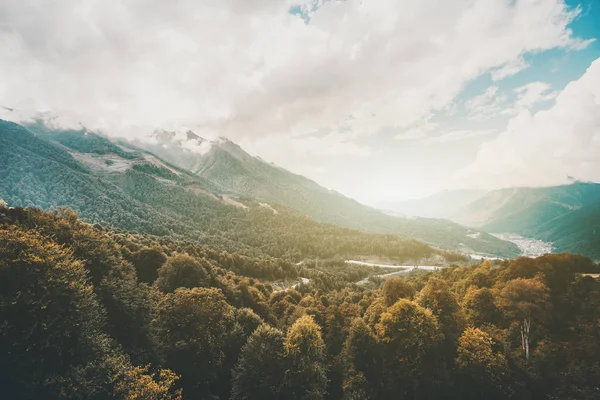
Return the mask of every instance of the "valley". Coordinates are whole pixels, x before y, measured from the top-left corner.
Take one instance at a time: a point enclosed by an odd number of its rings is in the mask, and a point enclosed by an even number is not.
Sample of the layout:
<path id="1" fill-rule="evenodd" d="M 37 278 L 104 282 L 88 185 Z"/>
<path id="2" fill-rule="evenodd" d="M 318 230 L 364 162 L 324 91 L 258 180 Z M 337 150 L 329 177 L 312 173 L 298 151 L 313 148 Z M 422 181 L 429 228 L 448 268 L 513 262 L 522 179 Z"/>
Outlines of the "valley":
<path id="1" fill-rule="evenodd" d="M 371 233 L 390 234 L 408 236 L 444 250 L 455 250 L 507 257 L 519 256 L 519 248 L 510 242 L 500 240 L 483 232 L 467 228 L 446 219 L 434 218 L 405 218 L 391 215 L 353 200 L 326 188 L 311 180 L 264 161 L 249 154 L 234 142 L 222 138 L 210 142 L 188 131 L 186 135 L 178 135 L 174 133 L 156 132 L 158 144 L 140 142 L 136 142 L 137 148 L 145 148 L 171 163 L 211 182 L 216 185 L 216 189 L 225 195 L 238 195 L 251 197 L 267 204 L 277 204 L 318 221 Z M 478 236 L 473 236 L 473 232 L 479 232 Z"/>
<path id="2" fill-rule="evenodd" d="M 516 244 L 521 250 L 523 256 L 534 257 L 540 256 L 552 253 L 552 243 L 548 243 L 541 240 L 536 239 L 526 238 L 520 235 L 516 234 L 491 234 L 503 240 L 509 241 Z"/>
<path id="3" fill-rule="evenodd" d="M 595 233 L 600 231 L 600 183 L 573 180 L 570 184 L 547 187 L 518 187 L 488 191 L 445 191 L 423 199 L 387 204 L 397 212 L 424 215 L 438 215 L 467 227 L 472 227 L 478 231 L 484 231 L 498 238 L 516 244 L 523 255 L 538 255 L 550 252 L 568 252 L 580 254 L 600 260 L 600 237 Z"/>
<path id="4" fill-rule="evenodd" d="M 530 239 L 528 234 L 492 234 L 479 227 L 467 227 L 439 218 L 409 218 L 380 212 L 256 158 L 229 141 L 215 143 L 199 157 L 189 154 L 185 165 L 133 144 L 122 144 L 90 131 L 52 131 L 0 121 L 0 315 L 7 321 L 0 328 L 0 343 L 10 357 L 0 359 L 1 383 L 9 393 L 27 393 L 37 398 L 126 399 L 182 400 L 204 398 L 243 400 L 248 392 L 256 398 L 294 398 L 295 393 L 328 393 L 329 398 L 393 398 L 399 393 L 408 398 L 444 399 L 447 392 L 465 399 L 473 394 L 471 367 L 505 377 L 501 384 L 489 378 L 476 394 L 501 399 L 518 391 L 526 396 L 541 396 L 539 379 L 552 394 L 573 389 L 547 372 L 549 367 L 582 382 L 598 368 L 597 327 L 600 266 L 588 258 L 570 254 L 541 255 L 565 246 L 563 230 L 546 229 L 546 239 Z M 530 306 L 531 295 L 535 306 L 554 310 L 552 316 L 541 311 L 535 325 L 544 338 L 531 336 L 534 365 L 522 351 L 518 309 Z M 574 215 L 594 226 L 594 201 L 556 215 L 557 228 Z M 46 353 L 71 354 L 68 365 L 57 365 Z M 474 344 L 487 365 L 465 358 Z M 589 254 L 588 237 L 582 238 L 582 254 Z M 586 383 L 579 390 L 594 394 L 595 387 Z M 431 385 L 432 370 L 444 378 Z M 563 349 L 583 349 L 576 358 Z M 415 371 L 407 372 L 404 360 L 410 359 Z M 256 386 L 258 381 L 269 381 L 268 387 Z"/>
<path id="5" fill-rule="evenodd" d="M 386 268 L 412 270 L 436 271 L 446 266 L 424 265 L 395 265 L 381 264 L 365 262 L 354 260 L 346 260 L 345 262 L 348 264 L 362 265 L 367 266 L 373 266 L 382 268 Z"/>
<path id="6" fill-rule="evenodd" d="M 172 1 L 0 0 L 0 400 L 600 400 L 600 0 L 178 0 Z"/>

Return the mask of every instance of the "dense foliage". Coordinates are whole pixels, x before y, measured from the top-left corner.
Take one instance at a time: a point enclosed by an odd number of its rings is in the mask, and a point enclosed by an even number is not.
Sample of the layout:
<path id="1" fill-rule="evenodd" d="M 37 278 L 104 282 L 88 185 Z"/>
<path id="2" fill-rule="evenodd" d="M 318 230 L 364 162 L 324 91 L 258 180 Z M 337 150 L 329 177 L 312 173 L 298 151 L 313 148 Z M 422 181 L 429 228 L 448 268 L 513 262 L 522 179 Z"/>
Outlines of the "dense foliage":
<path id="1" fill-rule="evenodd" d="M 82 222 L 72 210 L 49 213 L 34 209 L 8 208 L 0 204 L 0 387 L 5 398 L 84 399 L 396 399 L 597 399 L 600 395 L 600 282 L 584 274 L 598 272 L 599 267 L 587 258 L 565 254 L 446 268 L 436 273 L 407 275 L 403 278 L 390 278 L 380 289 L 368 290 L 354 283 L 374 270 L 356 268 L 351 274 L 336 260 L 298 265 L 261 255 L 224 253 L 188 239 L 125 233 Z M 266 265 L 280 265 L 283 280 L 309 276 L 312 281 L 295 289 L 275 290 L 270 274 L 255 273 Z M 316 280 L 321 274 L 333 278 Z"/>

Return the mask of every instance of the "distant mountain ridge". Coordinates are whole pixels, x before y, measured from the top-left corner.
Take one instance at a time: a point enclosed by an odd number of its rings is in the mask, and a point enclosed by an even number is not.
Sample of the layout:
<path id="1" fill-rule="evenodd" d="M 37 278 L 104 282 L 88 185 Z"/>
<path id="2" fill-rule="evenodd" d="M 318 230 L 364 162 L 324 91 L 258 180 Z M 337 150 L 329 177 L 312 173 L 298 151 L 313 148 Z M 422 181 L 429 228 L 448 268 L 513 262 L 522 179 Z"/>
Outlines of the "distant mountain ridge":
<path id="1" fill-rule="evenodd" d="M 533 188 L 524 187 L 506 188 L 487 192 L 479 191 L 445 191 L 420 199 L 401 202 L 387 203 L 388 207 L 395 212 L 417 215 L 439 215 L 465 226 L 482 230 L 489 233 L 500 234 L 511 233 L 552 243 L 554 252 L 570 252 L 582 254 L 600 260 L 600 183 L 584 182 L 572 179 L 572 183 L 558 186 Z"/>
<path id="2" fill-rule="evenodd" d="M 319 221 L 368 232 L 396 234 L 410 236 L 441 248 L 508 257 L 520 255 L 518 248 L 513 244 L 476 230 L 466 228 L 448 220 L 424 218 L 405 218 L 392 216 L 374 208 L 363 205 L 332 190 L 323 187 L 308 178 L 293 173 L 249 154 L 232 141 L 223 139 L 212 142 L 208 150 L 204 152 L 191 150 L 179 140 L 161 145 L 138 143 L 166 160 L 199 176 L 215 184 L 225 193 L 245 195 L 270 203 L 280 204 Z"/>
<path id="3" fill-rule="evenodd" d="M 552 242 L 556 251 L 580 253 L 600 260 L 600 183 L 576 182 L 571 184 L 552 187 L 528 188 L 510 188 L 490 192 L 459 210 L 451 219 L 460 223 L 494 233 L 516 233 L 524 236 Z"/>
<path id="4" fill-rule="evenodd" d="M 552 187 L 528 188 L 510 188 L 492 191 L 464 207 L 454 215 L 453 219 L 468 225 L 480 227 L 490 231 L 498 232 L 510 229 L 526 230 L 530 226 L 541 224 L 560 216 L 586 206 L 594 204 L 600 204 L 600 184 L 581 182 L 575 182 L 571 184 Z"/>

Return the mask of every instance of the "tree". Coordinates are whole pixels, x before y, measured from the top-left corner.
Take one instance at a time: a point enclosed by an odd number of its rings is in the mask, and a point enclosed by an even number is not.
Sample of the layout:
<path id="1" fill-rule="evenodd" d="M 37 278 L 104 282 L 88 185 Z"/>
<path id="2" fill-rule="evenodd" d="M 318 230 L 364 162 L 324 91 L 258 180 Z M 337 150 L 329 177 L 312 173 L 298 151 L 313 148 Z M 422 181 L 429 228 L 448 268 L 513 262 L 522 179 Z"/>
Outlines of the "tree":
<path id="1" fill-rule="evenodd" d="M 111 357 L 113 350 L 110 339 L 102 332 L 106 322 L 104 312 L 99 303 L 82 262 L 75 260 L 70 251 L 34 232 L 21 231 L 16 229 L 0 230 L 0 322 L 0 352 L 0 369 L 3 373 L 0 378 L 3 394 L 9 397 L 36 398 L 92 397 L 107 389 L 108 382 L 104 381 L 102 374 L 112 372 L 94 366 L 100 361 Z"/>
<path id="2" fill-rule="evenodd" d="M 234 325 L 229 331 L 225 333 L 225 341 L 224 345 L 221 349 L 223 353 L 224 357 L 223 361 L 220 366 L 219 379 L 213 386 L 215 390 L 213 394 L 221 398 L 225 398 L 229 396 L 231 392 L 232 372 L 240 357 L 241 351 L 248 339 L 257 328 L 263 324 L 263 320 L 249 308 L 242 308 L 238 309 L 234 309 Z"/>
<path id="3" fill-rule="evenodd" d="M 402 298 L 412 300 L 416 292 L 416 291 L 413 285 L 405 280 L 397 277 L 393 277 L 386 280 L 381 289 L 384 302 L 387 307 L 391 306 L 397 301 Z"/>
<path id="4" fill-rule="evenodd" d="M 136 270 L 139 281 L 151 284 L 158 278 L 158 270 L 164 265 L 167 260 L 167 256 L 162 251 L 159 247 L 144 247 L 134 254 L 134 266 Z"/>
<path id="5" fill-rule="evenodd" d="M 549 289 L 541 282 L 535 279 L 527 279 L 519 278 L 508 282 L 501 292 L 498 301 L 498 305 L 511 320 L 516 321 L 520 324 L 521 342 L 522 349 L 525 353 L 526 362 L 529 362 L 530 350 L 530 337 L 532 321 L 544 321 L 551 306 L 549 299 Z"/>
<path id="6" fill-rule="evenodd" d="M 209 282 L 209 273 L 210 267 L 204 259 L 200 261 L 186 254 L 178 254 L 168 258 L 166 262 L 158 271 L 158 278 L 155 283 L 156 287 L 163 292 L 172 292 L 181 287 L 186 288 L 190 288 L 207 286 Z"/>
<path id="7" fill-rule="evenodd" d="M 447 284 L 439 278 L 431 278 L 417 296 L 417 303 L 423 307 L 430 309 L 437 318 L 441 332 L 445 335 L 445 351 L 453 356 L 452 352 L 455 346 L 456 341 L 464 329 L 465 325 L 464 314 L 458 302 L 455 294 L 450 291 Z"/>
<path id="8" fill-rule="evenodd" d="M 384 370 L 388 395 L 403 393 L 407 396 L 418 394 L 418 381 L 424 371 L 424 367 L 430 352 L 438 346 L 443 338 L 443 334 L 440 331 L 436 318 L 430 310 L 422 307 L 413 301 L 401 299 L 381 315 L 380 321 L 376 326 L 377 335 L 383 344 Z"/>
<path id="9" fill-rule="evenodd" d="M 462 399 L 480 399 L 484 398 L 503 399 L 507 397 L 506 388 L 502 386 L 506 381 L 509 369 L 507 361 L 501 353 L 494 353 L 492 338 L 484 332 L 476 328 L 467 328 L 459 339 L 459 345 L 457 351 L 456 366 L 460 376 L 460 387 Z"/>
<path id="10" fill-rule="evenodd" d="M 381 315 L 385 312 L 387 308 L 381 298 L 374 299 L 366 310 L 364 316 L 365 321 L 371 328 L 375 329 L 376 324 L 380 322 Z"/>
<path id="11" fill-rule="evenodd" d="M 500 279 L 506 282 L 519 278 L 531 279 L 542 273 L 547 273 L 552 267 L 547 263 L 541 262 L 537 259 L 528 257 L 519 257 L 509 262 L 508 266 L 501 271 L 499 275 Z"/>
<path id="12" fill-rule="evenodd" d="M 344 392 L 348 397 L 355 398 L 371 398 L 374 391 L 380 391 L 381 373 L 381 355 L 377 339 L 363 319 L 359 318 L 355 318 L 352 322 L 346 342 L 344 352 L 347 364 L 346 377 L 344 384 Z"/>
<path id="13" fill-rule="evenodd" d="M 162 370 L 154 377 L 145 373 L 148 369 L 136 369 L 114 340 L 106 334 L 106 312 L 99 301 L 83 262 L 75 259 L 71 251 L 34 231 L 13 230 L 0 229 L 0 321 L 0 352 L 4 355 L 0 359 L 0 385 L 4 395 L 13 398 L 40 398 L 51 399 L 66 398 L 81 399 L 104 398 L 135 398 L 134 392 L 157 395 L 142 397 L 152 399 L 179 399 L 177 392 L 171 387 L 176 378 L 169 370 Z M 131 386 L 131 391 L 123 392 L 123 385 Z"/>
<path id="14" fill-rule="evenodd" d="M 290 328 L 286 336 L 284 346 L 285 354 L 289 367 L 285 374 L 284 398 L 298 400 L 319 400 L 324 398 L 326 391 L 327 380 L 325 372 L 325 345 L 321 336 L 320 327 L 315 322 L 312 316 L 304 315 L 297 320 Z"/>
<path id="15" fill-rule="evenodd" d="M 254 331 L 243 348 L 239 359 L 232 374 L 232 400 L 266 400 L 279 398 L 282 389 L 286 367 L 284 355 L 284 337 L 282 332 L 267 325 L 263 324 Z"/>
<path id="16" fill-rule="evenodd" d="M 187 396 L 194 397 L 208 396 L 210 392 L 210 384 L 217 379 L 218 367 L 223 363 L 224 355 L 222 349 L 225 345 L 228 333 L 234 326 L 234 315 L 233 308 L 225 301 L 225 297 L 219 289 L 195 288 L 191 289 L 181 288 L 172 293 L 164 295 L 158 304 L 152 322 L 152 327 L 155 333 L 158 346 L 158 352 L 163 355 L 166 365 L 176 373 L 181 375 L 181 383 Z"/>
<path id="17" fill-rule="evenodd" d="M 490 324 L 497 324 L 499 317 L 501 316 L 496 306 L 494 296 L 491 290 L 487 288 L 478 289 L 472 286 L 470 286 L 463 300 L 463 307 L 469 322 L 475 326 L 480 326 L 487 323 Z"/>
<path id="18" fill-rule="evenodd" d="M 178 379 L 178 376 L 168 369 L 163 369 L 152 375 L 149 372 L 149 366 L 143 367 L 133 367 L 128 369 L 121 375 L 117 379 L 115 386 L 115 394 L 119 399 L 128 400 L 182 400 L 182 391 L 173 389 L 174 382 Z"/>

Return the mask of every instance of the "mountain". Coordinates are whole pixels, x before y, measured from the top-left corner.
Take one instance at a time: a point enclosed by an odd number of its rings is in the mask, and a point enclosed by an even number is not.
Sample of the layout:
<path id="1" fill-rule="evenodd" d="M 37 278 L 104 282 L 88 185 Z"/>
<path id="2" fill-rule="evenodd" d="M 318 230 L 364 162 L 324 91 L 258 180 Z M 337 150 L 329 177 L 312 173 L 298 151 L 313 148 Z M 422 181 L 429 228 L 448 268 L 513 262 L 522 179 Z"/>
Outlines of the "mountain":
<path id="1" fill-rule="evenodd" d="M 189 130 L 179 132 L 175 132 L 163 130 L 158 130 L 153 133 L 151 140 L 144 142 L 144 148 L 154 154 L 158 154 L 163 158 L 167 160 L 177 160 L 177 165 L 188 171 L 196 171 L 199 167 L 199 159 L 198 155 L 204 154 L 212 146 L 211 142 L 200 137 Z"/>
<path id="2" fill-rule="evenodd" d="M 600 260 L 600 203 L 583 206 L 579 209 L 574 210 L 538 226 L 533 226 L 529 229 L 524 231 L 524 235 L 538 238 L 553 243 L 553 248 L 558 252 L 567 252 L 585 255 L 596 260 Z"/>
<path id="3" fill-rule="evenodd" d="M 483 196 L 487 193 L 481 190 L 447 190 L 422 198 L 391 202 L 381 202 L 376 205 L 378 208 L 413 216 L 433 218 L 445 218 L 450 219 L 457 211 Z"/>
<path id="4" fill-rule="evenodd" d="M 532 226 L 541 224 L 585 206 L 593 204 L 600 204 L 600 184 L 580 182 L 576 182 L 572 184 L 553 187 L 533 188 L 510 188 L 492 191 L 464 207 L 453 216 L 454 220 L 469 226 L 480 227 L 488 231 L 497 232 L 517 232 L 526 230 Z"/>
<path id="5" fill-rule="evenodd" d="M 512 257 L 521 254 L 517 246 L 477 230 L 466 228 L 448 220 L 425 218 L 405 218 L 391 215 L 358 202 L 326 188 L 307 178 L 293 173 L 249 154 L 232 141 L 221 139 L 214 141 L 202 151 L 194 151 L 184 138 L 168 141 L 168 136 L 161 133 L 158 143 L 140 144 L 166 160 L 197 175 L 217 185 L 224 194 L 249 196 L 270 204 L 280 204 L 319 221 L 368 232 L 406 235 L 443 249 L 460 250 L 464 252 Z M 199 138 L 192 136 L 192 140 L 197 142 Z"/>
<path id="6" fill-rule="evenodd" d="M 34 207 L 46 210 L 66 206 L 76 211 L 85 221 L 113 227 L 126 231 L 172 238 L 176 240 L 191 240 L 210 247 L 214 251 L 268 256 L 289 259 L 377 256 L 400 261 L 447 254 L 413 239 L 399 236 L 371 234 L 317 222 L 279 205 L 265 205 L 253 199 L 222 195 L 219 185 L 177 167 L 142 149 L 123 145 L 91 132 L 81 131 L 51 131 L 34 123 L 29 129 L 14 123 L 0 120 L 0 197 L 11 207 Z M 265 267 L 275 261 L 267 261 Z"/>
<path id="7" fill-rule="evenodd" d="M 598 259 L 600 258 L 600 201 L 600 184 L 587 182 L 575 182 L 567 185 L 539 188 L 512 188 L 493 191 L 464 207 L 451 218 L 457 222 L 493 233 L 516 233 L 524 236 L 551 242 L 555 251 L 560 251 L 579 253 Z"/>

